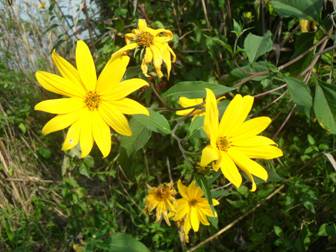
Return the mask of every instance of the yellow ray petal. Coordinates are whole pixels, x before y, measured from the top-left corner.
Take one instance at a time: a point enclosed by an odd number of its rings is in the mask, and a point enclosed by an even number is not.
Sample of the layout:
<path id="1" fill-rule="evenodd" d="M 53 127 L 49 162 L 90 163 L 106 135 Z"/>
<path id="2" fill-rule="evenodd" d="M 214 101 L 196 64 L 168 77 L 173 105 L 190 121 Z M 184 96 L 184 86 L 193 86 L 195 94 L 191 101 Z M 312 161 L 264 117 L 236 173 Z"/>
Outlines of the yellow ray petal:
<path id="1" fill-rule="evenodd" d="M 106 101 L 108 103 L 115 108 L 113 109 L 115 110 L 119 110 L 121 113 L 130 115 L 137 114 L 141 114 L 149 116 L 149 112 L 148 109 L 139 103 L 131 99 L 128 98 L 124 98 L 120 100 Z"/>
<path id="2" fill-rule="evenodd" d="M 178 186 L 178 190 L 180 194 L 183 198 L 189 198 L 188 195 L 188 191 L 186 186 L 184 185 L 183 184 L 180 179 L 179 181 L 178 179 L 177 188 Z"/>
<path id="3" fill-rule="evenodd" d="M 90 152 L 93 146 L 94 140 L 93 142 L 92 127 L 92 114 L 95 113 L 90 111 L 87 111 L 83 112 L 80 122 L 80 128 L 81 126 L 80 133 L 80 139 L 81 157 L 83 158 L 87 156 Z"/>
<path id="4" fill-rule="evenodd" d="M 160 45 L 162 46 L 157 46 L 161 51 L 162 56 L 163 60 L 165 63 L 167 71 L 167 77 L 169 80 L 171 69 L 171 58 L 170 53 L 167 47 L 167 45 Z"/>
<path id="5" fill-rule="evenodd" d="M 88 91 L 94 91 L 96 87 L 96 85 L 97 79 L 95 66 L 90 50 L 84 41 L 80 40 L 78 42 L 77 40 L 76 53 L 76 63 L 79 74 L 81 78 L 82 82 L 87 90 Z"/>
<path id="6" fill-rule="evenodd" d="M 65 139 L 62 146 L 62 150 L 65 151 L 69 150 L 76 146 L 77 145 L 79 141 L 80 131 L 80 119 L 74 123 L 70 126 Z"/>
<path id="7" fill-rule="evenodd" d="M 217 102 L 214 94 L 212 90 L 208 89 L 206 89 L 206 99 L 205 110 L 204 125 L 204 129 L 210 140 L 211 145 L 215 147 L 216 143 L 218 132 L 218 111 Z"/>
<path id="8" fill-rule="evenodd" d="M 225 178 L 226 178 L 237 188 L 239 188 L 242 182 L 242 177 L 238 170 L 238 169 L 235 164 L 232 160 L 228 155 L 227 153 L 223 152 L 221 152 L 221 158 L 220 167 L 223 174 Z"/>
<path id="9" fill-rule="evenodd" d="M 163 44 L 168 42 L 172 40 L 173 37 L 173 33 L 169 30 L 165 29 L 155 29 L 153 35 L 155 36 L 154 41 L 154 42 Z"/>
<path id="10" fill-rule="evenodd" d="M 189 107 L 198 105 L 204 102 L 202 98 L 191 99 L 186 97 L 180 96 L 178 102 L 181 107 Z M 191 109 L 180 110 L 176 112 L 176 114 L 181 116 L 190 114 L 190 113 L 194 111 L 196 109 L 191 108 Z"/>
<path id="11" fill-rule="evenodd" d="M 139 19 L 138 22 L 138 28 L 141 30 L 143 30 L 147 28 L 147 24 L 145 19 Z"/>
<path id="12" fill-rule="evenodd" d="M 198 218 L 198 216 L 197 209 L 193 207 L 191 207 L 190 214 L 190 222 L 192 227 L 195 232 L 197 232 L 199 230 L 199 226 L 200 222 Z"/>
<path id="13" fill-rule="evenodd" d="M 234 147 L 249 158 L 263 159 L 267 159 L 266 160 L 277 158 L 283 156 L 283 154 L 282 150 L 274 146 L 268 145 L 264 145 L 266 146 L 250 146 Z"/>
<path id="14" fill-rule="evenodd" d="M 97 82 L 96 92 L 101 95 L 105 93 L 108 93 L 112 87 L 117 85 L 121 82 L 122 78 L 123 77 L 130 59 L 128 56 L 126 56 L 122 55 L 122 56 L 111 59 L 108 62 L 105 66 L 100 75 Z"/>
<path id="15" fill-rule="evenodd" d="M 141 65 L 141 69 L 144 75 L 147 77 L 150 76 L 147 74 L 148 70 L 148 66 L 146 65 L 150 64 L 153 58 L 153 56 L 152 52 L 150 48 L 146 47 L 145 52 Z"/>
<path id="16" fill-rule="evenodd" d="M 178 221 L 185 217 L 184 216 L 188 214 L 189 210 L 189 205 L 187 201 L 184 198 L 176 200 L 176 214 L 174 216 L 174 220 L 177 221 Z"/>
<path id="17" fill-rule="evenodd" d="M 115 110 L 112 106 L 105 102 L 103 102 L 99 108 L 99 113 L 105 122 L 107 124 L 114 130 L 118 133 L 122 135 L 128 136 L 132 135 L 132 133 L 127 120 L 125 116 L 117 110 Z"/>
<path id="18" fill-rule="evenodd" d="M 63 77 L 69 80 L 74 84 L 72 85 L 76 85 L 76 88 L 82 90 L 83 93 L 86 93 L 85 88 L 82 83 L 78 72 L 73 65 L 66 60 L 64 58 L 57 54 L 55 50 L 54 50 L 52 54 L 52 59 L 57 68 Z"/>
<path id="19" fill-rule="evenodd" d="M 202 154 L 200 164 L 203 167 L 207 166 L 211 162 L 219 159 L 219 153 L 218 149 L 211 146 L 212 145 L 207 145 L 202 151 Z"/>
<path id="20" fill-rule="evenodd" d="M 276 143 L 271 139 L 267 137 L 261 136 L 248 136 L 244 138 L 239 136 L 237 138 L 235 137 L 231 138 L 231 145 L 236 146 L 248 147 L 257 146 L 272 145 L 276 145 Z"/>
<path id="21" fill-rule="evenodd" d="M 68 127 L 69 126 L 79 119 L 80 114 L 81 113 L 76 112 L 65 114 L 55 116 L 55 117 L 48 121 L 44 127 L 43 126 L 42 132 L 44 135 L 57 131 L 61 130 Z"/>
<path id="22" fill-rule="evenodd" d="M 216 206 L 220 204 L 218 200 L 216 199 L 212 199 L 212 202 L 213 206 Z"/>
<path id="23" fill-rule="evenodd" d="M 188 186 L 187 191 L 188 189 L 188 196 L 191 198 L 201 198 L 203 196 L 203 192 L 199 186 L 197 185 L 195 181 L 191 181 L 193 182 Z"/>
<path id="24" fill-rule="evenodd" d="M 208 225 L 206 226 L 210 225 L 210 224 L 205 214 L 203 214 L 201 210 L 199 211 L 198 212 L 198 217 L 200 221 L 203 225 Z"/>
<path id="25" fill-rule="evenodd" d="M 75 85 L 69 80 L 54 74 L 42 71 L 37 71 L 35 75 L 36 78 L 39 84 L 45 89 L 51 92 L 65 96 L 72 97 L 84 97 L 85 93 L 82 89 L 78 89 L 76 85 Z"/>
<path id="26" fill-rule="evenodd" d="M 113 100 L 119 100 L 127 96 L 142 87 L 150 85 L 145 81 L 145 80 L 137 78 L 127 80 L 123 81 L 118 85 L 112 87 L 109 92 L 105 93 L 104 94 L 103 99 L 108 101 Z"/>
<path id="27" fill-rule="evenodd" d="M 93 117 L 92 132 L 94 140 L 103 155 L 103 158 L 107 157 L 110 152 L 111 148 L 111 137 L 110 128 L 106 124 L 101 117 L 98 112 L 95 111 L 93 114 Z"/>
<path id="28" fill-rule="evenodd" d="M 169 45 L 168 44 L 168 49 L 172 55 L 172 58 L 173 56 L 172 62 L 176 62 L 176 55 Z"/>
<path id="29" fill-rule="evenodd" d="M 34 109 L 39 111 L 43 111 L 48 113 L 59 114 L 64 114 L 73 112 L 78 110 L 82 108 L 84 108 L 85 105 L 82 98 L 61 98 L 59 99 L 45 100 L 35 105 Z"/>
<path id="30" fill-rule="evenodd" d="M 121 48 L 119 50 L 112 54 L 111 59 L 112 60 L 114 60 L 119 57 L 126 53 L 126 52 L 134 49 L 138 47 L 139 45 L 136 43 L 131 43 L 129 44 L 128 44 Z"/>
<path id="31" fill-rule="evenodd" d="M 258 117 L 251 119 L 244 122 L 241 126 L 236 128 L 236 130 L 231 134 L 233 135 L 235 140 L 237 139 L 237 140 L 251 136 L 257 135 L 263 131 L 268 127 L 271 122 L 271 119 L 268 117 Z"/>
<path id="32" fill-rule="evenodd" d="M 253 175 L 258 177 L 265 181 L 268 179 L 268 174 L 267 172 L 261 165 L 247 157 L 247 156 L 234 147 L 233 147 L 229 149 L 228 153 L 229 155 L 240 168 L 243 168 L 248 171 Z"/>
<path id="33" fill-rule="evenodd" d="M 161 67 L 163 60 L 162 55 L 160 49 L 153 45 L 149 47 L 150 48 L 152 52 L 153 56 L 153 64 L 157 74 L 160 79 L 163 75 L 162 70 L 161 72 Z"/>
<path id="34" fill-rule="evenodd" d="M 240 127 L 248 115 L 251 110 L 253 104 L 254 98 L 251 96 L 247 96 L 241 97 L 241 95 L 236 95 L 230 103 L 224 113 L 219 125 L 219 135 L 222 136 L 231 136 L 237 127 Z"/>

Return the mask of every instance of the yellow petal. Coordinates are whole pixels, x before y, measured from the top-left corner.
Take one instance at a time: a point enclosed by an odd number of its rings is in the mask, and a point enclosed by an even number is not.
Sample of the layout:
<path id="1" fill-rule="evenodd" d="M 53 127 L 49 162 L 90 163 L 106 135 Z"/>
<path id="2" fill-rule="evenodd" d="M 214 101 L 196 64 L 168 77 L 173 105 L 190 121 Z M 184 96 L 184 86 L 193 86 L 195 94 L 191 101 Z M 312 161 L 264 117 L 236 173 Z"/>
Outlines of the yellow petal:
<path id="1" fill-rule="evenodd" d="M 141 114 L 149 116 L 149 112 L 148 109 L 139 103 L 131 99 L 127 98 L 124 98 L 120 100 L 109 101 L 105 101 L 114 107 L 114 110 L 119 110 L 121 113 L 130 115 L 137 114 Z"/>
<path id="2" fill-rule="evenodd" d="M 213 206 L 216 206 L 220 204 L 218 200 L 216 199 L 212 199 L 212 202 Z"/>
<path id="3" fill-rule="evenodd" d="M 155 31 L 154 29 L 153 35 L 155 36 L 154 41 L 158 43 L 167 44 L 167 42 L 171 41 L 173 37 L 173 33 L 169 30 L 165 29 L 156 29 Z"/>
<path id="4" fill-rule="evenodd" d="M 200 212 L 199 210 L 198 215 L 200 222 L 204 225 L 208 225 L 206 226 L 210 225 L 210 224 L 205 214 L 203 214 L 201 210 Z"/>
<path id="5" fill-rule="evenodd" d="M 110 128 L 106 124 L 101 117 L 98 112 L 94 112 L 93 115 L 92 131 L 94 140 L 103 155 L 103 158 L 107 157 L 110 152 L 111 148 L 111 137 Z"/>
<path id="6" fill-rule="evenodd" d="M 243 168 L 248 171 L 253 175 L 258 177 L 265 181 L 268 179 L 268 174 L 267 172 L 261 165 L 247 157 L 247 156 L 234 147 L 233 147 L 229 149 L 228 153 L 229 155 L 240 168 Z"/>
<path id="7" fill-rule="evenodd" d="M 112 60 L 114 60 L 119 57 L 126 53 L 126 52 L 134 49 L 138 47 L 138 44 L 136 43 L 131 43 L 129 44 L 128 44 L 121 48 L 119 50 L 112 54 L 111 59 Z"/>
<path id="8" fill-rule="evenodd" d="M 201 198 L 203 196 L 203 192 L 201 188 L 197 185 L 195 181 L 191 181 L 193 182 L 188 186 L 187 191 L 188 189 L 188 195 L 190 198 L 197 199 Z"/>
<path id="9" fill-rule="evenodd" d="M 206 99 L 205 110 L 204 125 L 204 129 L 210 140 L 211 145 L 214 146 L 216 145 L 217 136 L 218 132 L 218 111 L 217 102 L 214 94 L 212 90 L 208 89 L 206 89 Z"/>
<path id="10" fill-rule="evenodd" d="M 233 132 L 234 138 L 235 139 L 245 138 L 249 136 L 252 136 L 257 135 L 263 131 L 268 127 L 271 122 L 271 119 L 268 117 L 257 117 L 246 121 L 239 127 Z"/>
<path id="11" fill-rule="evenodd" d="M 35 75 L 36 78 L 39 84 L 45 89 L 51 92 L 65 96 L 74 97 L 83 97 L 85 94 L 82 89 L 80 89 L 69 80 L 54 74 L 42 71 L 37 71 Z"/>
<path id="12" fill-rule="evenodd" d="M 274 146 L 268 145 L 264 145 L 266 146 L 252 146 L 246 147 L 248 146 L 240 147 L 234 147 L 249 158 L 258 159 L 265 159 L 267 160 L 277 158 L 283 156 L 283 154 L 282 150 Z"/>
<path id="13" fill-rule="evenodd" d="M 190 214 L 190 222 L 192 227 L 195 232 L 197 232 L 199 230 L 199 226 L 200 222 L 198 218 L 198 216 L 197 209 L 193 207 L 191 207 Z"/>
<path id="14" fill-rule="evenodd" d="M 163 60 L 165 63 L 167 71 L 167 77 L 169 80 L 171 69 L 171 58 L 169 48 L 168 50 L 167 45 L 166 45 L 158 47 L 162 50 L 161 51 Z"/>
<path id="15" fill-rule="evenodd" d="M 231 140 L 232 145 L 237 146 L 248 147 L 252 147 L 268 145 L 276 145 L 276 144 L 272 139 L 262 136 L 250 136 L 244 137 L 238 136 L 237 138 L 233 137 Z"/>
<path id="16" fill-rule="evenodd" d="M 143 30 L 147 28 L 147 24 L 145 19 L 139 19 L 138 22 L 138 28 L 141 30 Z"/>
<path id="17" fill-rule="evenodd" d="M 111 59 L 108 62 L 105 66 L 100 75 L 97 82 L 96 92 L 101 95 L 105 93 L 107 93 L 111 92 L 110 89 L 114 86 L 118 85 L 120 83 L 128 65 L 130 58 L 127 56 L 122 55 L 122 56 Z"/>
<path id="18" fill-rule="evenodd" d="M 185 217 L 184 216 L 188 214 L 189 210 L 189 205 L 187 201 L 187 200 L 183 199 L 180 199 L 176 200 L 176 207 L 175 205 L 176 210 L 176 214 L 174 216 L 174 220 L 177 221 L 178 221 Z"/>
<path id="19" fill-rule="evenodd" d="M 150 48 L 152 52 L 153 56 L 153 61 L 154 67 L 159 78 L 160 78 L 164 75 L 163 74 L 161 70 L 161 66 L 163 61 L 162 55 L 160 49 L 153 45 L 149 47 Z"/>
<path id="20" fill-rule="evenodd" d="M 87 111 L 82 114 L 82 117 L 80 121 L 80 128 L 81 126 L 80 135 L 80 139 L 81 157 L 83 158 L 87 156 L 90 152 L 93 146 L 94 140 L 93 142 L 92 127 L 92 114 L 95 112 Z"/>
<path id="21" fill-rule="evenodd" d="M 219 159 L 219 153 L 218 149 L 215 148 L 210 145 L 207 145 L 202 151 L 202 153 L 200 165 L 203 167 L 207 166 L 210 163 L 214 161 Z"/>
<path id="22" fill-rule="evenodd" d="M 222 136 L 231 136 L 237 127 L 240 127 L 247 117 L 252 107 L 254 99 L 252 96 L 247 96 L 241 97 L 241 95 L 236 95 L 230 103 L 224 113 L 219 125 L 219 135 Z"/>
<path id="23" fill-rule="evenodd" d="M 77 145 L 79 141 L 80 131 L 80 119 L 74 123 L 70 126 L 65 139 L 63 143 L 62 150 L 65 151 L 69 150 L 76 146 Z"/>
<path id="24" fill-rule="evenodd" d="M 147 74 L 148 70 L 148 66 L 147 66 L 150 62 L 151 64 L 152 58 L 153 60 L 153 55 L 150 48 L 146 47 L 145 52 L 145 54 L 141 64 L 141 69 L 144 75 L 147 77 L 150 76 Z"/>
<path id="25" fill-rule="evenodd" d="M 62 98 L 58 99 L 46 100 L 35 105 L 34 109 L 39 111 L 43 111 L 48 113 L 59 114 L 64 114 L 73 112 L 78 110 L 84 107 L 85 103 L 84 105 L 83 99 L 79 98 Z"/>
<path id="26" fill-rule="evenodd" d="M 238 170 L 238 169 L 235 164 L 232 160 L 228 155 L 227 153 L 223 152 L 221 152 L 221 160 L 220 167 L 223 174 L 225 178 L 227 178 L 235 187 L 239 188 L 242 182 L 242 177 Z"/>
<path id="27" fill-rule="evenodd" d="M 171 49 L 169 45 L 168 44 L 168 49 L 170 52 L 172 56 L 173 57 L 172 62 L 176 62 L 176 55 L 172 49 Z"/>
<path id="28" fill-rule="evenodd" d="M 53 51 L 52 55 L 52 59 L 57 68 L 63 77 L 69 80 L 75 85 L 76 85 L 76 88 L 81 89 L 84 94 L 86 92 L 84 87 L 82 84 L 81 79 L 78 72 L 73 65 L 66 60 L 62 57 L 55 52 L 57 51 Z"/>
<path id="29" fill-rule="evenodd" d="M 46 123 L 47 124 L 43 127 L 42 132 L 44 135 L 57 131 L 61 130 L 68 127 L 69 126 L 79 119 L 80 113 L 76 112 L 72 112 L 74 113 L 71 113 L 59 115 L 56 116 Z"/>
<path id="30" fill-rule="evenodd" d="M 150 85 L 145 81 L 145 80 L 137 78 L 132 79 L 127 80 L 120 82 L 120 84 L 112 87 L 108 93 L 104 93 L 104 95 L 103 99 L 108 100 L 106 101 L 113 100 L 118 100 L 123 98 L 134 92 L 142 87 Z"/>
<path id="31" fill-rule="evenodd" d="M 94 91 L 96 87 L 96 85 L 97 79 L 95 66 L 90 50 L 84 41 L 80 40 L 78 42 L 77 40 L 76 53 L 76 63 L 79 74 L 81 78 L 82 82 L 87 90 L 88 91 Z"/>
<path id="32" fill-rule="evenodd" d="M 188 195 L 188 191 L 186 186 L 182 184 L 184 183 L 180 182 L 182 181 L 180 180 L 179 179 L 177 184 L 178 190 L 179 192 L 182 197 L 187 199 L 189 198 Z"/>
<path id="33" fill-rule="evenodd" d="M 117 110 L 115 110 L 112 106 L 105 102 L 103 102 L 99 108 L 99 113 L 105 122 L 107 124 L 114 130 L 118 133 L 122 135 L 128 136 L 132 135 L 132 133 L 127 120 L 125 116 Z"/>

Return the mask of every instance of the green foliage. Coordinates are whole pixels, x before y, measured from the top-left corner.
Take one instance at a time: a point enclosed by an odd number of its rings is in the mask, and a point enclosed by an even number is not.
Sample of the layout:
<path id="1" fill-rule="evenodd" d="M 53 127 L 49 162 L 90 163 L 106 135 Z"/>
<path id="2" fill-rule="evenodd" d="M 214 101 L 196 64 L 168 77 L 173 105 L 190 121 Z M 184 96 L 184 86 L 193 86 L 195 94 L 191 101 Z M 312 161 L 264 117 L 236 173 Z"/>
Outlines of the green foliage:
<path id="1" fill-rule="evenodd" d="M 196 245 L 225 227 L 229 227 L 224 234 L 204 245 L 199 251 L 332 251 L 336 249 L 336 193 L 336 173 L 325 154 L 336 156 L 336 106 L 334 34 L 327 36 L 326 31 L 331 30 L 335 10 L 331 1 L 310 0 L 234 1 L 217 0 L 213 1 L 111 1 L 95 0 L 91 6 L 75 5 L 75 15 L 65 14 L 68 4 L 50 0 L 47 9 L 39 11 L 46 26 L 38 33 L 52 39 L 52 46 L 73 63 L 73 45 L 78 36 L 86 39 L 94 52 L 98 70 L 101 70 L 113 52 L 124 45 L 123 35 L 134 28 L 138 18 L 145 18 L 153 28 L 163 27 L 173 31 L 174 37 L 171 45 L 177 56 L 170 79 L 148 79 L 159 94 L 161 101 L 151 88 L 131 97 L 150 107 L 150 116 L 135 115 L 128 118 L 133 133 L 131 137 L 112 135 L 112 153 L 104 160 L 96 147 L 89 157 L 80 160 L 78 147 L 65 153 L 60 150 L 64 133 L 41 136 L 40 129 L 50 117 L 33 111 L 34 104 L 50 95 L 40 91 L 31 72 L 27 71 L 23 73 L 11 65 L 16 53 L 3 47 L 0 52 L 0 150 L 1 154 L 0 179 L 0 251 L 183 251 Z M 217 97 L 226 96 L 219 104 L 221 114 L 235 93 L 256 96 L 252 116 L 270 116 L 273 122 L 265 134 L 274 137 L 285 156 L 277 160 L 261 162 L 270 175 L 267 183 L 257 180 L 258 190 L 254 193 L 249 191 L 250 185 L 246 181 L 237 191 L 219 172 L 199 167 L 201 150 L 208 143 L 203 128 L 203 117 L 179 117 L 175 114 L 179 97 L 204 98 L 205 88 L 213 89 Z M 188 182 L 196 178 L 210 204 L 215 197 L 221 205 L 214 207 L 219 217 L 210 219 L 211 226 L 201 226 L 199 233 L 190 232 L 190 244 L 181 243 L 177 226 L 154 222 L 154 216 L 147 215 L 143 209 L 148 186 L 170 181 L 170 177 Z M 138 77 L 145 78 L 139 69 L 140 59 L 134 56 L 125 78 Z M 300 18 L 311 20 L 309 33 L 300 32 Z M 39 69 L 49 69 L 48 58 L 40 58 Z M 24 21 L 27 32 L 36 27 Z M 15 29 L 14 22 L 1 22 L 11 26 L 6 29 Z M 267 199 L 271 193 L 279 189 L 276 194 Z"/>

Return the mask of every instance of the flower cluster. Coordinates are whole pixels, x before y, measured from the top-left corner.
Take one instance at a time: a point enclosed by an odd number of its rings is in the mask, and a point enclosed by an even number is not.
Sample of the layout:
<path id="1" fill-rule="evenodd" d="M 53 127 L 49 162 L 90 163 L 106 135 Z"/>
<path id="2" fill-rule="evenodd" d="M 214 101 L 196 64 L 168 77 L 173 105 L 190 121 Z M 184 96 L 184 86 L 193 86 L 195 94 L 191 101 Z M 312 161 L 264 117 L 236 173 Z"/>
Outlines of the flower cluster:
<path id="1" fill-rule="evenodd" d="M 88 47 L 83 40 L 78 41 L 76 47 L 76 67 L 55 52 L 52 53 L 52 59 L 60 75 L 40 71 L 36 72 L 36 79 L 44 89 L 64 97 L 39 102 L 34 109 L 57 115 L 42 128 L 43 135 L 68 128 L 62 149 L 66 151 L 79 145 L 82 158 L 86 157 L 92 149 L 95 142 L 104 158 L 110 154 L 112 142 L 111 131 L 127 137 L 133 134 L 125 115 L 140 114 L 150 116 L 147 108 L 138 102 L 126 97 L 135 91 L 150 85 L 147 81 L 139 78 L 123 79 L 130 60 L 128 52 L 137 48 L 142 49 L 142 58 L 141 69 L 145 77 L 149 76 L 149 66 L 152 62 L 156 73 L 150 73 L 162 78 L 163 74 L 161 68 L 164 62 L 168 79 L 170 75 L 172 62 L 177 58 L 168 43 L 174 38 L 172 32 L 165 29 L 153 29 L 147 26 L 146 20 L 139 19 L 137 29 L 125 35 L 126 45 L 114 53 L 97 78 L 95 63 Z M 205 98 L 195 98 L 179 97 L 178 103 L 183 108 L 175 113 L 180 116 L 204 117 L 203 129 L 209 141 L 202 151 L 199 165 L 206 168 L 209 164 L 216 173 L 220 169 L 225 178 L 237 188 L 241 186 L 243 180 L 241 172 L 245 174 L 252 184 L 251 192 L 257 189 L 254 176 L 266 181 L 269 173 L 254 159 L 263 159 L 267 160 L 277 158 L 284 155 L 272 139 L 258 135 L 267 128 L 272 120 L 268 117 L 247 118 L 253 106 L 254 98 L 248 95 L 244 96 L 238 94 L 230 101 L 220 119 L 219 115 L 218 104 L 222 98 L 216 99 L 215 95 L 211 89 L 205 89 Z M 148 188 L 148 194 L 145 200 L 145 211 L 150 214 L 155 211 L 156 221 L 164 220 L 169 226 L 171 220 L 175 222 L 179 228 L 184 241 L 188 242 L 190 230 L 198 231 L 200 224 L 209 225 L 209 218 L 218 217 L 213 207 L 220 203 L 214 199 L 209 201 L 194 180 L 186 187 L 179 179 L 177 187 L 180 198 L 176 198 L 177 193 L 172 182 Z"/>
<path id="2" fill-rule="evenodd" d="M 146 205 L 146 209 L 149 213 L 156 209 L 156 221 L 160 222 L 163 216 L 166 223 L 170 225 L 169 219 L 175 221 L 181 232 L 182 238 L 185 242 L 189 242 L 189 233 L 192 228 L 195 233 L 199 230 L 200 223 L 204 225 L 210 225 L 208 218 L 211 217 L 218 217 L 215 211 L 211 206 L 215 206 L 220 203 L 215 199 L 212 199 L 211 205 L 209 202 L 204 196 L 202 189 L 194 181 L 188 186 L 184 186 L 180 179 L 177 184 L 179 194 L 182 197 L 178 199 L 175 198 L 176 193 L 172 182 L 165 184 L 161 184 L 157 187 L 150 187 L 145 201 Z"/>

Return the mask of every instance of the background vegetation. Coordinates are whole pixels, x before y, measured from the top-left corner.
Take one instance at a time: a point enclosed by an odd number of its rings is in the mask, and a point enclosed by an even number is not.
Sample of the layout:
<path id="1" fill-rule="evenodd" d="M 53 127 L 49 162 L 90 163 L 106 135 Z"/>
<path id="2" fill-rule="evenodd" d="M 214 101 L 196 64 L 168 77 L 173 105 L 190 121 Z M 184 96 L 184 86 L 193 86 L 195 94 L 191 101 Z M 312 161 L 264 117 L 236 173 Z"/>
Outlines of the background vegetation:
<path id="1" fill-rule="evenodd" d="M 234 1 L 228 0 L 110 1 L 1 1 L 0 6 L 0 236 L 0 251 L 132 251 L 121 249 L 125 241 L 136 251 L 147 251 L 140 241 L 151 251 L 181 251 L 196 248 L 203 251 L 336 251 L 336 160 L 336 93 L 334 64 L 335 56 L 335 1 L 307 0 L 248 0 Z M 42 137 L 40 129 L 50 116 L 32 111 L 34 104 L 50 96 L 38 87 L 33 75 L 37 69 L 55 71 L 50 61 L 50 53 L 54 48 L 67 59 L 74 60 L 74 43 L 79 38 L 87 40 L 94 54 L 99 71 L 114 51 L 124 45 L 123 34 L 135 27 L 138 18 L 145 18 L 152 27 L 166 27 L 174 32 L 173 48 L 178 56 L 170 80 L 163 79 L 155 85 L 160 98 L 150 89 L 140 92 L 137 98 L 156 112 L 159 124 L 149 128 L 136 115 L 129 120 L 135 134 L 130 138 L 114 136 L 113 153 L 105 160 L 96 149 L 88 158 L 80 159 L 76 149 L 66 153 L 61 152 L 62 132 Z M 256 100 L 253 115 L 266 115 L 272 117 L 273 123 L 266 133 L 277 141 L 286 155 L 278 160 L 264 163 L 270 174 L 269 182 L 259 184 L 257 192 L 251 194 L 248 183 L 236 191 L 221 175 L 198 169 L 200 152 L 206 141 L 198 119 L 191 123 L 190 118 L 178 118 L 174 111 L 178 96 L 187 93 L 190 97 L 202 96 L 204 87 L 210 86 L 216 89 L 217 95 L 224 94 L 230 99 L 236 93 L 255 95 Z M 157 223 L 143 212 L 147 186 L 170 181 L 170 176 L 175 180 L 181 178 L 189 182 L 194 176 L 201 186 L 213 197 L 220 198 L 218 222 L 192 235 L 189 245 L 181 244 L 176 227 Z M 137 62 L 133 62 L 127 76 L 141 76 Z"/>

